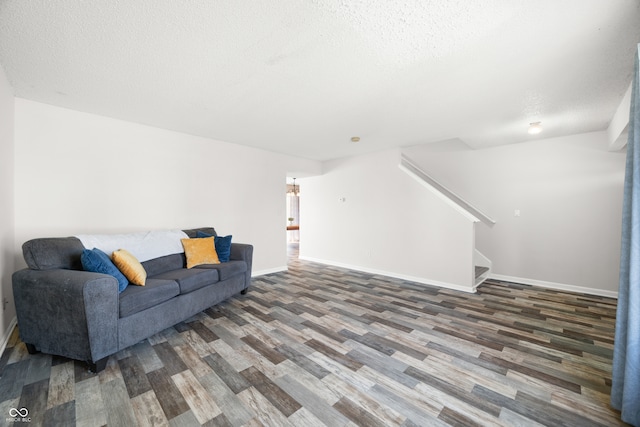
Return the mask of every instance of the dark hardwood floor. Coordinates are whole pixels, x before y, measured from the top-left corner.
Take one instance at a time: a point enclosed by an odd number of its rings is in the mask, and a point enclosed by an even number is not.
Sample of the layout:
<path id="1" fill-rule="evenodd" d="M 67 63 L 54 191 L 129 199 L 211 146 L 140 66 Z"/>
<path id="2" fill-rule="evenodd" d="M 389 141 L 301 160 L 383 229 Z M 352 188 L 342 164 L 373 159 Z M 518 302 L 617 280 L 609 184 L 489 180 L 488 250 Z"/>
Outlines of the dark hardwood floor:
<path id="1" fill-rule="evenodd" d="M 97 375 L 87 371 L 85 364 L 43 354 L 29 355 L 16 330 L 0 360 L 0 425 L 27 425 L 13 420 L 10 415 L 26 407 L 31 425 L 126 426 L 145 425 L 198 426 L 496 426 L 624 426 L 609 405 L 616 300 L 489 280 L 473 295 L 297 260 L 295 247 L 291 247 L 290 271 L 255 278 L 248 294 L 233 298 L 111 357 L 105 370 Z"/>

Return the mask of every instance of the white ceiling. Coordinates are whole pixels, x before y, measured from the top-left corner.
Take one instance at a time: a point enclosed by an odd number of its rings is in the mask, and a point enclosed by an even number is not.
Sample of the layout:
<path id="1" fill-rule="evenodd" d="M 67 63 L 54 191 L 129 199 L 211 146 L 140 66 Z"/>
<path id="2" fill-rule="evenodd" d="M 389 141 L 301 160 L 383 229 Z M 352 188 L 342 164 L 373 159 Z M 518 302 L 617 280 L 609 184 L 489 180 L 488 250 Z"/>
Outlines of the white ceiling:
<path id="1" fill-rule="evenodd" d="M 393 147 L 457 139 L 475 148 L 606 129 L 631 80 L 633 57 L 640 35 L 640 4 L 638 0 L 284 0 L 270 2 L 205 0 L 0 0 L 0 60 L 17 97 L 312 159 L 323 160 Z M 541 121 L 545 132 L 535 138 L 526 134 L 529 122 Z M 360 136 L 361 142 L 351 143 L 351 136 Z"/>

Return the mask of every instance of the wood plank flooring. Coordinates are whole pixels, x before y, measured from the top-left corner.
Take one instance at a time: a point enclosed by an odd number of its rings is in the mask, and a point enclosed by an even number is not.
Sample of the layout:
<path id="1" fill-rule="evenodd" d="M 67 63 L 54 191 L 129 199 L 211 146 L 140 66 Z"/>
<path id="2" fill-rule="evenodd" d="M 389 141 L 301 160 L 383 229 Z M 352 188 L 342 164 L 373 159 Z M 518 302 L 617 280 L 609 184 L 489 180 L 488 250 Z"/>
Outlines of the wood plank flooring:
<path id="1" fill-rule="evenodd" d="M 10 409 L 28 409 L 31 425 L 72 426 L 427 426 L 625 426 L 609 404 L 616 300 L 490 280 L 479 287 L 477 294 L 467 294 L 359 272 L 301 261 L 293 256 L 288 271 L 255 278 L 247 295 L 234 297 L 111 357 L 104 372 L 92 375 L 83 363 L 42 354 L 29 355 L 16 330 L 0 360 L 0 425 L 27 425 L 10 419 Z"/>

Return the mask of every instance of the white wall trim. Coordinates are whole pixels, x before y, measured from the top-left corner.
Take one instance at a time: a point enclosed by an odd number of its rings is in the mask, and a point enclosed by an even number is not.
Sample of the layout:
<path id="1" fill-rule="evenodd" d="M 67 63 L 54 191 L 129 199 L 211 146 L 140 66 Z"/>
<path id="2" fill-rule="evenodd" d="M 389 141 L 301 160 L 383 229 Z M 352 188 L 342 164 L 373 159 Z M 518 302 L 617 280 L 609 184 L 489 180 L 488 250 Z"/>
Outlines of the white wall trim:
<path id="1" fill-rule="evenodd" d="M 405 280 L 427 285 L 440 287 L 467 293 L 475 293 L 478 285 L 471 287 L 466 287 L 459 285 L 418 277 L 406 275 L 344 263 L 304 256 L 299 256 L 299 259 L 322 264 L 375 274 L 386 276 L 398 279 Z M 504 275 L 496 274 L 491 273 L 488 278 L 497 280 L 558 290 L 581 293 L 618 299 L 618 292 L 590 288 L 572 285 Z M 252 274 L 252 277 L 256 277 L 279 272 L 288 271 L 287 265 L 275 268 L 257 271 Z M 9 334 L 15 323 L 15 318 L 13 323 L 9 329 Z"/>
<path id="2" fill-rule="evenodd" d="M 590 288 L 553 282 L 544 281 L 497 274 L 490 274 L 488 278 L 497 280 L 522 284 L 535 286 L 557 290 L 567 291 L 587 294 L 618 299 L 618 292 Z"/>
<path id="3" fill-rule="evenodd" d="M 289 268 L 285 265 L 286 266 L 282 266 L 269 269 L 265 269 L 257 271 L 252 272 L 252 277 L 256 277 L 269 274 L 276 273 L 289 270 L 287 269 Z"/>
<path id="4" fill-rule="evenodd" d="M 9 322 L 9 326 L 8 327 L 4 332 L 4 333 L 1 338 L 0 345 L 0 354 L 1 356 L 4 352 L 8 343 L 9 338 L 10 338 L 14 328 L 17 326 L 17 317 L 13 317 L 13 319 Z"/>
<path id="5" fill-rule="evenodd" d="M 609 151 L 618 151 L 625 147 L 627 143 L 628 131 L 629 115 L 631 100 L 632 85 L 631 82 L 617 109 L 607 129 L 607 135 L 609 142 Z"/>
<path id="6" fill-rule="evenodd" d="M 414 282 L 421 284 L 438 287 L 469 293 L 475 293 L 475 286 L 466 287 L 459 285 L 413 276 L 406 275 L 380 270 L 354 265 L 316 258 L 303 256 L 299 256 L 299 259 L 318 263 L 367 273 L 380 275 L 403 280 Z"/>

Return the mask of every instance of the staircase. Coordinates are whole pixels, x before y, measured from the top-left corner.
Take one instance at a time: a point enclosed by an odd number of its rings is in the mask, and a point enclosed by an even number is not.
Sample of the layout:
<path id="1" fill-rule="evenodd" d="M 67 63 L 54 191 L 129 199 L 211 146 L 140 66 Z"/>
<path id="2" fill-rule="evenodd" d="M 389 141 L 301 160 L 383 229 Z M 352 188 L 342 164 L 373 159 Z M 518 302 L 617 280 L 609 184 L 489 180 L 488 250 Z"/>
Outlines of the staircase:
<path id="1" fill-rule="evenodd" d="M 490 271 L 490 268 L 488 267 L 480 266 L 476 265 L 475 267 L 475 271 L 476 285 L 479 284 L 478 281 L 480 279 L 488 272 Z"/>
<path id="2" fill-rule="evenodd" d="M 494 220 L 460 196 L 449 189 L 440 183 L 402 153 L 399 167 L 410 176 L 430 190 L 438 195 L 443 201 L 451 206 L 462 215 L 471 221 L 475 223 L 481 222 L 490 227 L 496 224 Z M 472 279 L 472 287 L 473 291 L 491 275 L 492 269 L 492 262 L 474 247 L 473 265 L 469 266 Z"/>
<path id="3" fill-rule="evenodd" d="M 474 289 L 478 287 L 481 283 L 488 279 L 492 271 L 492 262 L 480 252 L 476 248 L 474 251 L 474 268 L 475 278 Z"/>
<path id="4" fill-rule="evenodd" d="M 440 195 L 444 200 L 455 208 L 464 215 L 470 217 L 476 222 L 482 222 L 486 225 L 491 227 L 495 224 L 494 220 L 460 196 L 443 185 L 423 170 L 416 164 L 402 153 L 399 167 L 419 182 L 426 186 Z"/>

